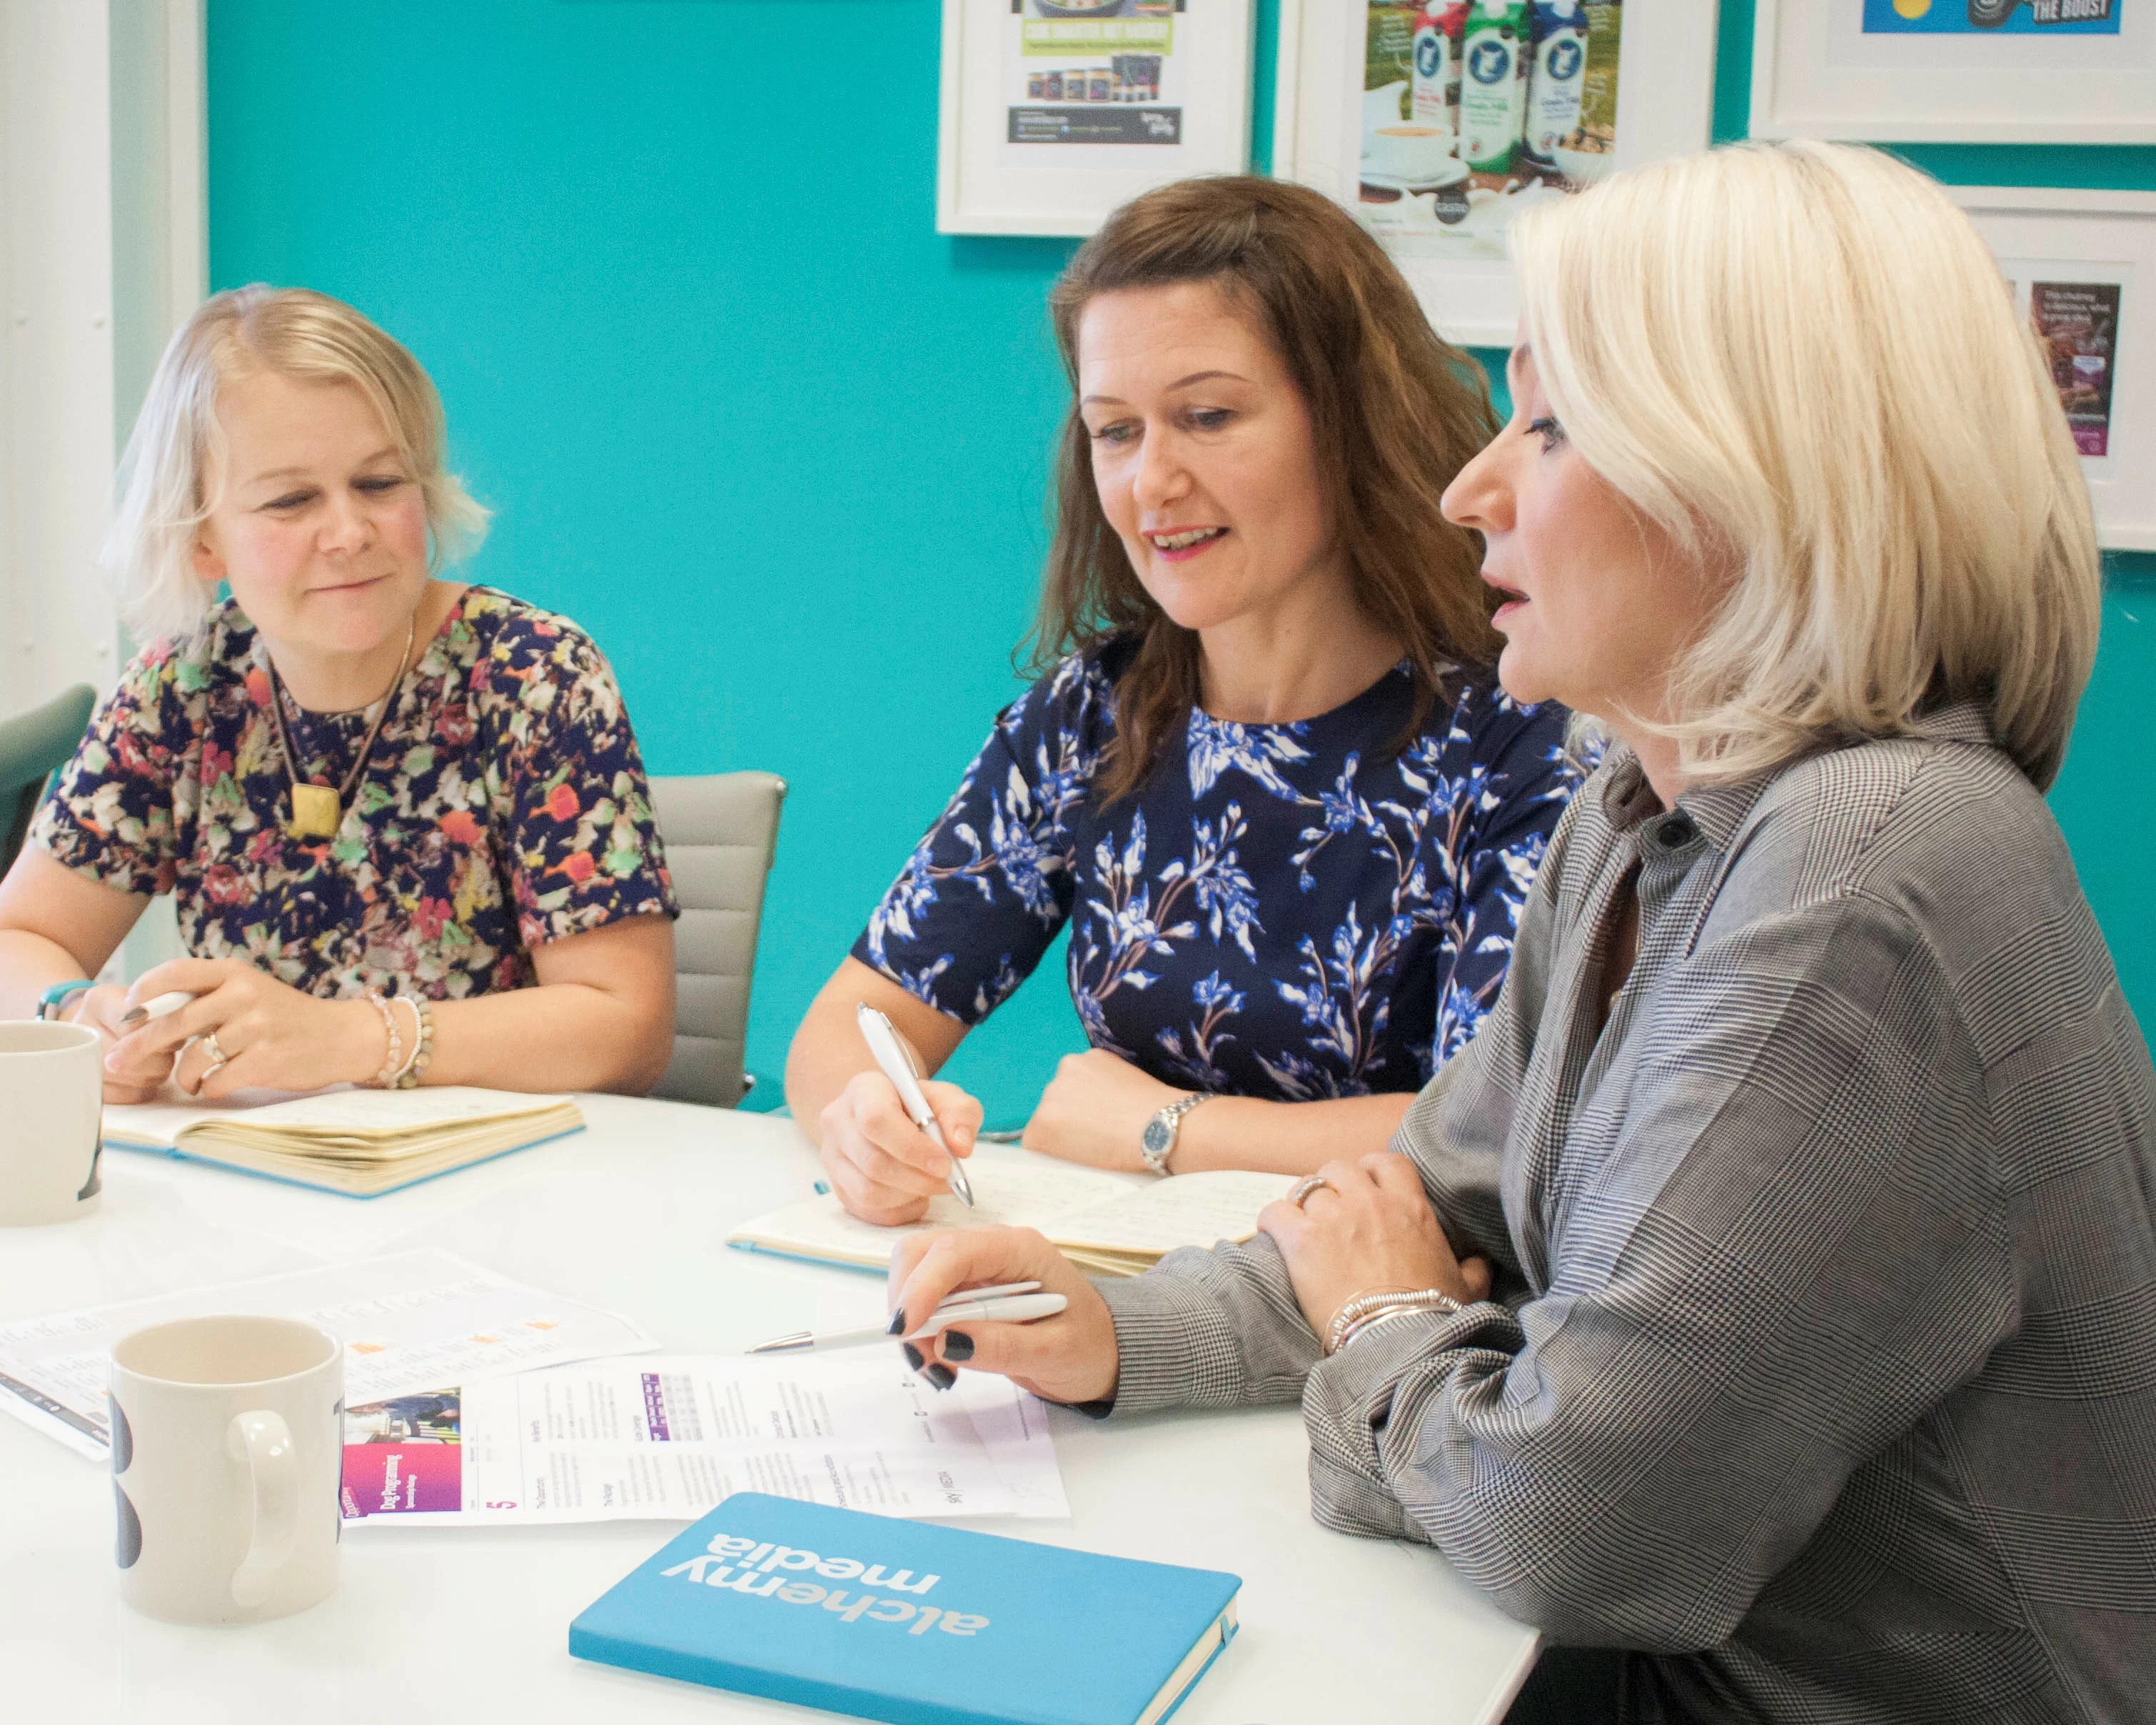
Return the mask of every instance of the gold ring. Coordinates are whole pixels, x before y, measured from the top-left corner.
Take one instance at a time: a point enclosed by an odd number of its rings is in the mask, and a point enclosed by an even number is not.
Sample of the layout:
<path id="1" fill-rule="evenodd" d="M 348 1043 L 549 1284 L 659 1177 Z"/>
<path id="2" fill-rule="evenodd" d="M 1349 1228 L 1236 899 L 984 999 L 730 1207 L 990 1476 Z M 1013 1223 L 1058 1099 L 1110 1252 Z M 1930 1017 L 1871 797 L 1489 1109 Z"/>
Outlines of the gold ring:
<path id="1" fill-rule="evenodd" d="M 1304 1178 L 1293 1187 L 1286 1196 L 1288 1202 L 1298 1208 L 1303 1208 L 1308 1197 L 1321 1189 L 1331 1189 L 1331 1183 L 1322 1176 L 1313 1174 Z"/>

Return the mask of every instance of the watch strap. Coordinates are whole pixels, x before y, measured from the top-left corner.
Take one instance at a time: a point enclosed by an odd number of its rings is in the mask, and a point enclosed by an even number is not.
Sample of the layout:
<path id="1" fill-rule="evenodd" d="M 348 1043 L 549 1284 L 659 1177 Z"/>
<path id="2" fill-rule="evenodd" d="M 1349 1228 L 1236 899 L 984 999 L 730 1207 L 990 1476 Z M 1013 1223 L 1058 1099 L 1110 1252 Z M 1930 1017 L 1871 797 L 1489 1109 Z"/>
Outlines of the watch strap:
<path id="1" fill-rule="evenodd" d="M 1168 1174 L 1168 1162 L 1178 1140 L 1182 1117 L 1210 1097 L 1210 1093 L 1199 1091 L 1180 1098 L 1157 1111 L 1150 1118 L 1141 1139 L 1141 1158 L 1149 1172 L 1163 1178 Z"/>

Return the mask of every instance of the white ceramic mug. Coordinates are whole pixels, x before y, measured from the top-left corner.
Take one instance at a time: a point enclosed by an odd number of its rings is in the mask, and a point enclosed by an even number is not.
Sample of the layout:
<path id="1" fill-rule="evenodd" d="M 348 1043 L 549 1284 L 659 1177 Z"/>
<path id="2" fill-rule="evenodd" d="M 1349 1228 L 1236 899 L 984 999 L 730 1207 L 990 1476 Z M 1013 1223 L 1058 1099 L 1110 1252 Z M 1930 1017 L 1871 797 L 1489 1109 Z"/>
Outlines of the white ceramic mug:
<path id="1" fill-rule="evenodd" d="M 135 1331 L 114 1345 L 109 1383 L 121 1594 L 130 1605 L 150 1616 L 183 1623 L 243 1623 L 288 1615 L 318 1603 L 336 1589 L 341 1525 L 342 1346 L 327 1332 L 295 1320 L 239 1315 L 181 1319 Z"/>
<path id="2" fill-rule="evenodd" d="M 39 1224 L 70 1220 L 95 1210 L 100 1193 L 99 1156 L 103 1076 L 100 1038 L 86 1025 L 30 1020 L 0 1020 L 0 1225 Z"/>

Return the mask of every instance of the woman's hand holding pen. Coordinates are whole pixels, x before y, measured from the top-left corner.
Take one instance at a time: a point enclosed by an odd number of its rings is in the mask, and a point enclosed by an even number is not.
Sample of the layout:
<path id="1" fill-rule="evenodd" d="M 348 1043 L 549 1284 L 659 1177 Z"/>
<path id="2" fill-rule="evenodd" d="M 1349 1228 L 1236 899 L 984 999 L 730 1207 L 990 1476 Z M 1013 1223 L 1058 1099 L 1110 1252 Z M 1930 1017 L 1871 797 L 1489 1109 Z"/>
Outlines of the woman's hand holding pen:
<path id="1" fill-rule="evenodd" d="M 163 1015 L 114 1026 L 117 1039 L 105 1055 L 108 1100 L 116 1086 L 135 1091 L 126 1100 L 145 1100 L 169 1078 L 182 1091 L 213 1101 L 249 1086 L 308 1091 L 341 1082 L 367 1082 L 382 1068 L 388 1040 L 378 1012 L 365 999 L 329 1001 L 300 992 L 242 961 L 189 959 L 160 964 L 140 977 L 125 997 L 125 1008 L 136 1009 L 168 993 L 192 993 L 193 1000 Z"/>
<path id="2" fill-rule="evenodd" d="M 102 1101 L 116 1106 L 153 1101 L 169 1075 L 170 1060 L 151 1071 L 142 1063 L 129 1061 L 116 1068 L 111 1060 L 117 1045 L 132 1028 L 121 1022 L 133 1004 L 128 988 L 115 984 L 99 984 L 71 998 L 59 1013 L 64 1021 L 81 1024 L 98 1031 L 106 1058 L 102 1089 Z"/>
<path id="3" fill-rule="evenodd" d="M 875 1224 L 894 1225 L 917 1221 L 925 1216 L 930 1199 L 947 1190 L 951 1158 L 911 1121 L 894 1085 L 878 1070 L 858 1072 L 819 1115 L 821 1161 L 834 1192 L 848 1212 Z M 970 1155 L 983 1117 L 982 1104 L 955 1084 L 923 1079 L 919 1086 L 951 1152 L 959 1158 Z"/>
<path id="4" fill-rule="evenodd" d="M 906 1317 L 899 1334 L 920 1329 L 945 1298 L 963 1289 L 1023 1281 L 1038 1281 L 1045 1291 L 1063 1295 L 1068 1302 L 1064 1312 L 1032 1322 L 976 1322 L 906 1344 L 909 1362 L 941 1388 L 949 1387 L 954 1366 L 1007 1375 L 1021 1388 L 1049 1400 L 1071 1404 L 1103 1400 L 1114 1394 L 1119 1357 L 1114 1327 L 1107 1306 L 1089 1280 L 1037 1230 L 996 1227 L 911 1235 L 897 1243 L 891 1271 L 891 1307 Z"/>

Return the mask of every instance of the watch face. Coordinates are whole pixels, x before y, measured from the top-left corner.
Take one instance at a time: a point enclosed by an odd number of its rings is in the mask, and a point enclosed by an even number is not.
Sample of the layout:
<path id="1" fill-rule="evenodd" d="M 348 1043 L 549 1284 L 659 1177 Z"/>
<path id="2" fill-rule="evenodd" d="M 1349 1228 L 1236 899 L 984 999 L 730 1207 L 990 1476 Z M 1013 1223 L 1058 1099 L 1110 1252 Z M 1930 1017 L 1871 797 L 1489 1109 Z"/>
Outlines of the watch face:
<path id="1" fill-rule="evenodd" d="M 1169 1124 L 1156 1117 L 1147 1122 L 1142 1138 L 1142 1148 L 1157 1155 L 1167 1150 L 1173 1145 L 1174 1135 Z"/>

